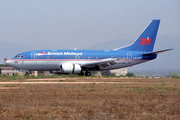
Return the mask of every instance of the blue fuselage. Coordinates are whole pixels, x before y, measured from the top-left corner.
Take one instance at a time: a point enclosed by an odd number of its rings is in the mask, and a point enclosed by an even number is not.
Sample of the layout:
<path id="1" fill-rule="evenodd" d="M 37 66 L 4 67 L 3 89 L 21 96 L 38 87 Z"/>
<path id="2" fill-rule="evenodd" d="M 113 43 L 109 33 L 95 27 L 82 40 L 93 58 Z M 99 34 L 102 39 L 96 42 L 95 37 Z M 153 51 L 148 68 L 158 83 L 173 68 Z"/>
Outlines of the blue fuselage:
<path id="1" fill-rule="evenodd" d="M 7 63 L 12 66 L 19 69 L 30 70 L 59 70 L 61 65 L 68 62 L 69 63 L 78 64 L 80 65 L 86 63 L 91 63 L 99 61 L 110 58 L 117 58 L 116 62 L 117 64 L 111 66 L 103 67 L 99 67 L 98 69 L 94 69 L 88 68 L 91 70 L 108 70 L 126 67 L 138 64 L 150 60 L 155 59 L 157 55 L 143 56 L 142 55 L 143 53 L 138 51 L 134 51 L 116 50 L 33 50 L 35 51 L 30 51 L 21 53 L 15 56 L 15 57 L 8 60 Z"/>

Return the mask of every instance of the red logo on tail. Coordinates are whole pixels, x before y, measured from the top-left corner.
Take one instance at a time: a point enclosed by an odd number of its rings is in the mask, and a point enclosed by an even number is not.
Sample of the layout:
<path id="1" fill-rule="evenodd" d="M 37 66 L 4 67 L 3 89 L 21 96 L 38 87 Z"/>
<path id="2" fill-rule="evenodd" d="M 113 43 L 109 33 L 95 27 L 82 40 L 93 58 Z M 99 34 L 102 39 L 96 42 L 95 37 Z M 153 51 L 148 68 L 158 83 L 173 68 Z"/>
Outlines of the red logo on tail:
<path id="1" fill-rule="evenodd" d="M 147 39 L 148 38 L 140 38 L 139 43 L 139 45 L 150 45 L 151 42 L 151 38 Z"/>

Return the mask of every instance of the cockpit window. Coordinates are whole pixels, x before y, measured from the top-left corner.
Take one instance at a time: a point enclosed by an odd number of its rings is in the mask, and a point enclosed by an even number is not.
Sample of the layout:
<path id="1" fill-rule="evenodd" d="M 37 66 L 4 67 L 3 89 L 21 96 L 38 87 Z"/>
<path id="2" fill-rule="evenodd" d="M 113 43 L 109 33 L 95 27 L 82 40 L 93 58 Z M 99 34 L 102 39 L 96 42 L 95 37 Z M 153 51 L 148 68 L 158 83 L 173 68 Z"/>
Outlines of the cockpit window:
<path id="1" fill-rule="evenodd" d="M 24 56 L 22 55 L 17 55 L 13 58 L 24 58 Z"/>
<path id="2" fill-rule="evenodd" d="M 24 58 L 23 54 L 22 56 L 21 54 L 21 58 Z"/>

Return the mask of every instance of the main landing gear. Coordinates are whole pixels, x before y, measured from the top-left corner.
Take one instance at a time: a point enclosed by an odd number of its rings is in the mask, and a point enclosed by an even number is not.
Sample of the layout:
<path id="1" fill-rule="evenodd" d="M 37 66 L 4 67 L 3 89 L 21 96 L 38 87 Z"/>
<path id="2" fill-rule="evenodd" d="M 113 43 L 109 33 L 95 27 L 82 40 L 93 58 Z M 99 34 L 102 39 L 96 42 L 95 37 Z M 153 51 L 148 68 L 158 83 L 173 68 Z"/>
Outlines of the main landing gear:
<path id="1" fill-rule="evenodd" d="M 91 72 L 87 71 L 85 72 L 85 76 L 91 76 Z"/>
<path id="2" fill-rule="evenodd" d="M 84 72 L 82 70 L 81 73 L 78 75 L 85 76 L 83 75 L 87 76 L 91 76 L 91 72 L 90 71 L 86 71 L 84 75 Z"/>

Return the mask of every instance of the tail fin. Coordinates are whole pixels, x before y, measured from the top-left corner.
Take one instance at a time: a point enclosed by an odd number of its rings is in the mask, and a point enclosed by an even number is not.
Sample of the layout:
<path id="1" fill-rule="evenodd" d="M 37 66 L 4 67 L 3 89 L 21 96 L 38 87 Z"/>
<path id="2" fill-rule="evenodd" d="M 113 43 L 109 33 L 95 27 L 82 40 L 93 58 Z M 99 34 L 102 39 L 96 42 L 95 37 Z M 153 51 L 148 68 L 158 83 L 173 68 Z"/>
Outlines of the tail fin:
<path id="1" fill-rule="evenodd" d="M 154 47 L 154 45 L 156 38 L 157 33 L 160 21 L 161 20 L 152 20 L 152 21 L 148 26 L 142 33 L 135 42 L 131 45 L 121 48 L 121 50 L 126 50 L 139 51 L 152 52 Z M 115 50 L 117 50 L 116 48 Z"/>

